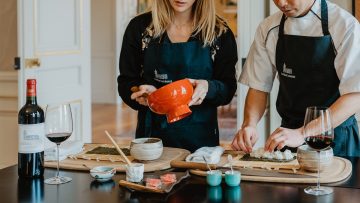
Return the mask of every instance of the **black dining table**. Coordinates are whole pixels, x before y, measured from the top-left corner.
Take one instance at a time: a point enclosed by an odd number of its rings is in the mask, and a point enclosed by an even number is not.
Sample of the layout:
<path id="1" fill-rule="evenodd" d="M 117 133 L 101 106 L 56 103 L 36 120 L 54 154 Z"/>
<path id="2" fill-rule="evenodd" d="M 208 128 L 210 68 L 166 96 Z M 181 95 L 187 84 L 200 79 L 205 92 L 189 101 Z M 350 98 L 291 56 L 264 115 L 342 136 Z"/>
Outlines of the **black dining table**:
<path id="1" fill-rule="evenodd" d="M 60 185 L 50 185 L 44 184 L 43 179 L 26 179 L 18 178 L 17 171 L 17 165 L 11 166 L 0 170 L 0 203 L 22 202 L 71 203 L 93 202 L 102 203 L 125 202 L 131 203 L 146 202 L 171 202 L 178 203 L 225 202 L 231 202 L 254 203 L 258 202 L 275 203 L 318 202 L 331 203 L 335 202 L 344 203 L 360 203 L 360 159 L 356 157 L 343 157 L 350 160 L 353 168 L 351 176 L 345 180 L 340 182 L 329 184 L 324 184 L 334 189 L 334 193 L 329 195 L 319 196 L 317 197 L 304 193 L 304 188 L 311 184 L 268 183 L 258 182 L 242 181 L 239 187 L 229 187 L 223 181 L 221 186 L 212 187 L 207 185 L 205 178 L 200 176 L 192 175 L 178 184 L 168 193 L 164 194 L 148 193 L 136 191 L 132 191 L 118 185 L 119 180 L 125 180 L 125 173 L 118 173 L 109 181 L 102 183 L 95 181 L 88 172 L 84 171 L 60 170 L 60 175 L 71 177 L 72 181 L 68 183 Z M 46 168 L 44 178 L 52 177 L 57 173 L 55 169 Z"/>

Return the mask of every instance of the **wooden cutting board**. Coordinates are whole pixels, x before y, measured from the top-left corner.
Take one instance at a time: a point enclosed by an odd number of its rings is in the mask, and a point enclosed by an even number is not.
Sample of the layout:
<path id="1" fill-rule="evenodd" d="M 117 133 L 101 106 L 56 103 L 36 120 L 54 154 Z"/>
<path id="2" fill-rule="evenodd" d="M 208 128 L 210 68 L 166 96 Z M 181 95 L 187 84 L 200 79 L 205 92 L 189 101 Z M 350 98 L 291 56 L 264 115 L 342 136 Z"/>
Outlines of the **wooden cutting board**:
<path id="1" fill-rule="evenodd" d="M 350 176 L 352 171 L 352 165 L 350 161 L 346 159 L 339 157 L 334 157 L 332 164 L 321 172 L 320 177 L 320 183 L 331 183 L 338 182 L 344 180 Z M 317 183 L 317 173 L 313 173 L 306 171 L 302 170 L 298 170 L 299 173 L 310 175 L 314 176 L 314 178 L 305 178 L 273 177 L 251 176 L 242 175 L 240 179 L 247 181 L 269 182 L 286 183 Z M 206 171 L 196 170 L 190 170 L 191 173 L 197 175 L 202 176 L 206 176 Z"/>
<path id="2" fill-rule="evenodd" d="M 178 148 L 174 148 L 164 147 L 162 156 L 159 159 L 151 161 L 141 161 L 133 160 L 134 163 L 144 163 L 144 172 L 149 172 L 167 169 L 171 167 L 170 165 L 170 161 L 175 160 L 183 160 L 191 153 L 187 150 Z M 60 162 L 60 169 L 79 170 L 87 171 L 90 169 L 86 167 L 85 168 L 84 164 L 91 168 L 98 166 L 107 166 L 114 167 L 119 172 L 125 172 L 125 162 L 116 162 L 96 160 L 74 159 L 68 158 Z M 45 161 L 45 167 L 54 168 L 58 167 L 56 161 Z M 86 144 L 86 146 L 90 145 L 92 147 L 96 146 L 100 146 L 103 144 Z"/>

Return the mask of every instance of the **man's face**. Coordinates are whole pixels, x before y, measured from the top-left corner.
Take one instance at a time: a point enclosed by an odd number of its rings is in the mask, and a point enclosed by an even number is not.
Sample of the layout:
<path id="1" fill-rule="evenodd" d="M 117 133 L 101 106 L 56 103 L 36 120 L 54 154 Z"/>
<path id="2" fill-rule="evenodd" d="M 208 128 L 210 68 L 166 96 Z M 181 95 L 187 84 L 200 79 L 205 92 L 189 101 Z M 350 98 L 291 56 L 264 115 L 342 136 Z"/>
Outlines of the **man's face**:
<path id="1" fill-rule="evenodd" d="M 273 0 L 275 4 L 286 16 L 291 17 L 297 17 L 305 14 L 310 10 L 311 6 L 315 0 Z"/>

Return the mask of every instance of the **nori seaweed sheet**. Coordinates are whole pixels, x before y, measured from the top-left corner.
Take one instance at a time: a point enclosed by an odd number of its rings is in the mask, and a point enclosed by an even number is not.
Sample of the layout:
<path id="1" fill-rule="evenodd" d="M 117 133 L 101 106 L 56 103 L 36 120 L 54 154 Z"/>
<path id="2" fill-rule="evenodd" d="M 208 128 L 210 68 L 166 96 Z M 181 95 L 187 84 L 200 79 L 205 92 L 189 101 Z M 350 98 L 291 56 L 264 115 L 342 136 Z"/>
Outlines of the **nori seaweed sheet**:
<path id="1" fill-rule="evenodd" d="M 106 147 L 97 147 L 92 150 L 85 153 L 88 154 L 98 154 L 115 155 L 120 155 L 118 151 L 114 148 Z M 130 150 L 127 148 L 121 148 L 122 152 L 127 156 L 130 156 Z"/>
<path id="2" fill-rule="evenodd" d="M 250 154 L 246 154 L 241 158 L 240 159 L 240 160 L 247 161 L 261 161 L 272 162 L 276 162 L 281 163 L 288 162 L 292 161 L 296 159 L 296 156 L 293 157 L 295 158 L 288 160 L 283 160 L 271 159 L 261 158 L 251 157 Z"/>

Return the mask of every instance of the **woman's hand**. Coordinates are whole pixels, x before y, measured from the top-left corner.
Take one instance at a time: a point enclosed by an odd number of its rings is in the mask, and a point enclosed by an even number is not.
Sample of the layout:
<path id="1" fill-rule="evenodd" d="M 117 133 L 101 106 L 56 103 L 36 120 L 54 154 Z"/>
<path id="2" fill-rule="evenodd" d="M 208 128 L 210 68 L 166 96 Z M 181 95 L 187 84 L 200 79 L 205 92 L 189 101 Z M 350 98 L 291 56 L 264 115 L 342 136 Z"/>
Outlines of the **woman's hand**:
<path id="1" fill-rule="evenodd" d="M 304 142 L 304 138 L 303 127 L 296 129 L 291 129 L 280 127 L 273 132 L 267 140 L 265 144 L 264 150 L 272 152 L 275 148 L 278 150 L 282 149 L 285 146 L 293 147 L 297 147 L 303 144 Z"/>
<path id="2" fill-rule="evenodd" d="M 189 79 L 189 80 L 194 87 L 194 92 L 191 101 L 189 102 L 189 106 L 196 105 L 200 105 L 203 101 L 205 98 L 208 91 L 208 81 L 206 80 L 201 80 Z"/>
<path id="3" fill-rule="evenodd" d="M 135 100 L 140 104 L 146 106 L 148 106 L 147 101 L 147 96 L 151 93 L 155 91 L 157 89 L 154 86 L 150 85 L 140 85 L 137 89 L 135 86 L 133 89 L 132 87 L 133 94 L 131 94 L 131 99 Z"/>
<path id="4" fill-rule="evenodd" d="M 242 127 L 237 133 L 234 138 L 231 145 L 234 150 L 239 150 L 243 151 L 247 153 L 250 153 L 252 150 L 253 145 L 255 144 L 258 139 L 258 135 L 257 132 L 256 127 L 252 126 L 245 126 L 247 127 Z"/>

